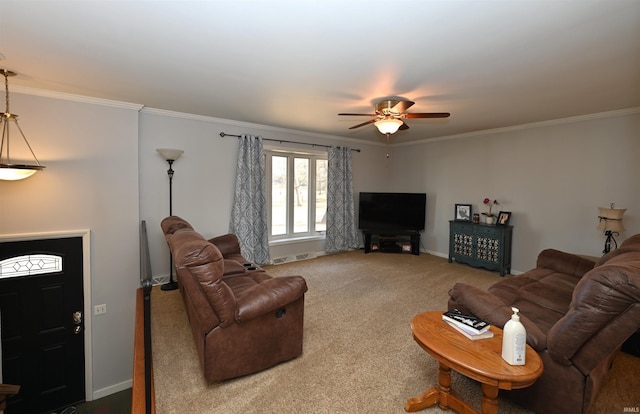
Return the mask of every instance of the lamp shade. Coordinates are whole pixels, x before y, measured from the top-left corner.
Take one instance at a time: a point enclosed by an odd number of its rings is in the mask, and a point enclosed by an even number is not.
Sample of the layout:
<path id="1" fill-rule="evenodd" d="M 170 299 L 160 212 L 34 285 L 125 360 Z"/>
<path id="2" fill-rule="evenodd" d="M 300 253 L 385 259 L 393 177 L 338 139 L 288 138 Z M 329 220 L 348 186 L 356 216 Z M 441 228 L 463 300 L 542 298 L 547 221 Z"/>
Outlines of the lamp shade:
<path id="1" fill-rule="evenodd" d="M 165 160 L 170 161 L 168 160 L 174 161 L 178 159 L 183 153 L 184 151 L 182 150 L 176 149 L 160 148 L 156 149 L 156 150 Z"/>
<path id="2" fill-rule="evenodd" d="M 597 228 L 602 231 L 607 231 L 620 232 L 625 230 L 622 221 L 626 209 L 606 208 L 599 208 L 599 223 Z"/>
<path id="3" fill-rule="evenodd" d="M 399 127 L 403 124 L 403 121 L 395 118 L 386 118 L 375 122 L 374 124 L 382 134 L 392 134 L 398 131 Z"/>

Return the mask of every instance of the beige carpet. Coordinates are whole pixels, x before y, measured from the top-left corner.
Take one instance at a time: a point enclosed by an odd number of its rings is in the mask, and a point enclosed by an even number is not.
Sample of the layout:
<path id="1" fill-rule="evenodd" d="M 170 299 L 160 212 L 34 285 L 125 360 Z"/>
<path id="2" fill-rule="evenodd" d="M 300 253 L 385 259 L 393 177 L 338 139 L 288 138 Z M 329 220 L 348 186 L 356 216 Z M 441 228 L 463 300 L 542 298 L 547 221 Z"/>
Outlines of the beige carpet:
<path id="1" fill-rule="evenodd" d="M 403 413 L 407 398 L 418 396 L 436 383 L 437 363 L 412 340 L 410 321 L 416 313 L 446 308 L 447 290 L 459 280 L 485 288 L 500 279 L 499 274 L 458 264 L 449 264 L 445 259 L 429 255 L 388 254 L 354 251 L 298 262 L 266 267 L 273 276 L 299 274 L 306 278 L 309 289 L 306 295 L 304 349 L 301 357 L 256 374 L 218 384 L 206 384 L 203 378 L 179 291 L 164 292 L 155 287 L 152 296 L 152 327 L 157 413 Z M 640 406 L 638 391 L 640 383 L 640 359 L 620 354 L 597 402 L 595 413 L 622 413 L 624 408 Z M 476 409 L 480 408 L 481 389 L 477 383 L 453 372 L 452 390 Z M 530 413 L 506 399 L 500 398 L 499 413 Z M 451 413 L 432 406 L 425 413 Z"/>

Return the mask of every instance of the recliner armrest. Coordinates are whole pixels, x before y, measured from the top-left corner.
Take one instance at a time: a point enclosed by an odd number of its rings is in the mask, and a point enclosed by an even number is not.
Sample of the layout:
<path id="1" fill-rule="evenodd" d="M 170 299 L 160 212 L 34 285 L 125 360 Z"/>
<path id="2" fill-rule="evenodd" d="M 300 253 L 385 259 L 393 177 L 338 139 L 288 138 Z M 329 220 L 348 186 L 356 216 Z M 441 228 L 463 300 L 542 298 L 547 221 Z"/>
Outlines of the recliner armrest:
<path id="1" fill-rule="evenodd" d="M 491 325 L 503 328 L 505 323 L 510 319 L 513 313 L 510 306 L 506 306 L 499 298 L 488 292 L 482 290 L 474 286 L 461 283 L 456 283 L 449 292 L 450 298 L 449 306 L 455 306 L 455 304 L 460 304 L 475 316 L 487 321 Z M 527 336 L 527 343 L 537 351 L 541 351 L 547 348 L 547 342 L 545 333 L 532 321 L 524 315 L 520 315 L 520 319 L 526 330 Z"/>
<path id="2" fill-rule="evenodd" d="M 244 291 L 236 297 L 237 306 L 236 315 L 236 320 L 239 322 L 246 321 L 285 306 L 293 302 L 303 296 L 307 289 L 306 281 L 300 276 L 283 276 L 267 280 Z"/>

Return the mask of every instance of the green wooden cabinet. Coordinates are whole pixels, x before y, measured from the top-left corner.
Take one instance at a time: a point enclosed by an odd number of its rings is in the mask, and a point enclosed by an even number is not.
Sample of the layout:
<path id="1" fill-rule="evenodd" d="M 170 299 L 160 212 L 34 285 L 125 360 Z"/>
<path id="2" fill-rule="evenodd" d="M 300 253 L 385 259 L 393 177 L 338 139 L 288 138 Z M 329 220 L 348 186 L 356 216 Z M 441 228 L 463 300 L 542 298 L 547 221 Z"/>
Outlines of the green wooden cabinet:
<path id="1" fill-rule="evenodd" d="M 483 267 L 490 270 L 497 270 L 503 276 L 511 271 L 511 249 L 513 226 L 507 225 L 498 225 L 476 224 L 469 222 L 452 220 L 450 223 L 449 262 L 455 261 L 477 267 Z"/>

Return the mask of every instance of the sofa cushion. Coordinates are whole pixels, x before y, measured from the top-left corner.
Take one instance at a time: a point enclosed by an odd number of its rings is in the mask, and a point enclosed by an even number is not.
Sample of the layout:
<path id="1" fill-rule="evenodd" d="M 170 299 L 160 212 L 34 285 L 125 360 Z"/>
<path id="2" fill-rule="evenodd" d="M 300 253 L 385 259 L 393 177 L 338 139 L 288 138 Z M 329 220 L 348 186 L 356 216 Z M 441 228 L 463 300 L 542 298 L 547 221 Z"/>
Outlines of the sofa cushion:
<path id="1" fill-rule="evenodd" d="M 547 269 L 538 268 L 519 276 L 498 282 L 489 288 L 489 292 L 507 300 L 511 304 L 518 300 L 527 300 L 538 304 L 538 305 L 556 312 L 565 313 L 568 309 L 570 303 L 573 290 L 579 279 L 565 274 L 559 273 Z"/>
<path id="2" fill-rule="evenodd" d="M 229 277 L 225 276 L 223 281 L 229 286 L 236 296 L 240 294 L 244 291 L 258 284 L 262 283 L 267 280 L 272 279 L 272 277 L 262 270 L 258 271 L 250 271 L 246 270 L 242 273 L 233 275 Z"/>
<path id="3" fill-rule="evenodd" d="M 235 234 L 231 233 L 219 236 L 209 239 L 209 241 L 218 247 L 222 254 L 225 259 L 229 259 L 234 260 L 238 262 L 243 265 L 250 263 L 241 255 L 241 251 L 239 241 Z"/>
<path id="4" fill-rule="evenodd" d="M 631 247 L 635 248 L 636 251 L 640 251 L 640 233 L 635 235 L 634 235 L 624 240 L 620 247 Z"/>
<path id="5" fill-rule="evenodd" d="M 450 298 L 448 305 L 449 309 L 457 308 L 464 313 L 470 313 L 488 322 L 492 325 L 502 328 L 512 315 L 511 304 L 505 305 L 501 299 L 490 293 L 482 290 L 474 286 L 463 283 L 456 283 L 449 292 Z M 546 349 L 547 345 L 546 340 L 546 328 L 544 331 L 539 328 L 535 319 L 528 318 L 526 314 L 521 312 L 521 321 L 526 329 L 527 337 L 527 341 L 535 350 L 540 351 Z"/>
<path id="6" fill-rule="evenodd" d="M 193 230 L 185 228 L 182 228 L 175 231 L 175 233 L 166 236 L 171 250 L 174 255 L 176 267 L 188 267 L 192 273 L 201 283 L 216 280 L 222 277 L 224 268 L 223 259 L 221 254 L 215 246 L 207 241 L 198 233 Z"/>
<path id="7" fill-rule="evenodd" d="M 553 249 L 546 249 L 539 253 L 537 261 L 536 267 L 553 270 L 559 273 L 563 273 L 577 277 L 581 277 L 595 266 L 595 262 L 594 261 L 581 256 Z"/>
<path id="8" fill-rule="evenodd" d="M 222 280 L 224 269 L 224 262 L 221 254 L 217 247 L 203 238 L 200 234 L 190 229 L 182 228 L 175 231 L 173 235 L 167 233 L 166 237 L 175 259 L 176 268 L 180 272 L 184 270 L 188 271 L 195 280 L 199 282 L 199 286 L 205 294 L 212 308 L 220 321 L 220 326 L 227 326 L 235 321 L 234 310 L 236 306 L 235 298 L 231 290 Z"/>

